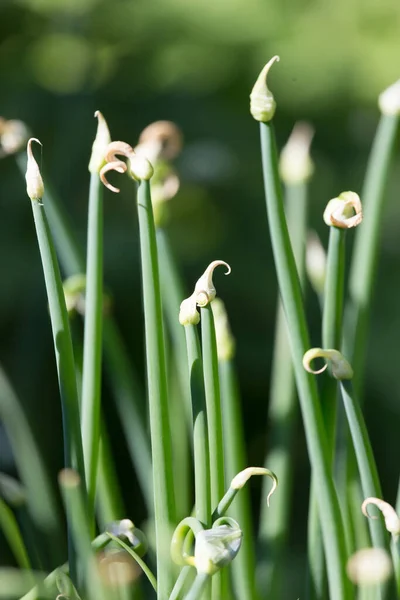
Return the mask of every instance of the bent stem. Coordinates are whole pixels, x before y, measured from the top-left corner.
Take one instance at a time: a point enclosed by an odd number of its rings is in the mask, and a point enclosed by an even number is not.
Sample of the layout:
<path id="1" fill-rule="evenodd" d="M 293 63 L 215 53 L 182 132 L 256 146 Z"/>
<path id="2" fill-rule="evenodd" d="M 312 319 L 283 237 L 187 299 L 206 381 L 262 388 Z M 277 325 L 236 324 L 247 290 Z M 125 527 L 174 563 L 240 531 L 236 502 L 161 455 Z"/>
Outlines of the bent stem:
<path id="1" fill-rule="evenodd" d="M 154 513 L 155 518 L 157 563 L 158 600 L 167 600 L 172 587 L 168 556 L 169 536 L 170 527 L 175 521 L 175 507 L 173 481 L 171 466 L 171 438 L 168 409 L 168 397 L 161 298 L 156 239 L 151 200 L 149 180 L 141 180 L 138 187 L 137 200 L 139 223 L 142 272 L 143 297 L 145 324 L 147 373 L 153 467 Z"/>
<path id="2" fill-rule="evenodd" d="M 288 233 L 284 212 L 278 173 L 276 147 L 272 123 L 260 123 L 263 170 L 271 239 L 280 291 L 288 325 L 292 355 L 311 464 L 316 483 L 316 491 L 319 503 L 324 544 L 327 559 L 330 594 L 332 598 L 348 598 L 350 587 L 345 574 L 346 552 L 343 526 L 331 473 L 329 448 L 325 432 L 315 380 L 307 374 L 302 367 L 302 358 L 309 345 L 309 341 L 299 281 Z"/>
<path id="3" fill-rule="evenodd" d="M 101 366 L 102 356 L 103 287 L 103 217 L 102 188 L 98 172 L 91 174 L 90 184 L 87 247 L 86 285 L 84 331 L 84 342 L 81 407 L 82 434 L 89 507 L 94 527 L 94 510 L 99 457 L 100 435 Z"/>

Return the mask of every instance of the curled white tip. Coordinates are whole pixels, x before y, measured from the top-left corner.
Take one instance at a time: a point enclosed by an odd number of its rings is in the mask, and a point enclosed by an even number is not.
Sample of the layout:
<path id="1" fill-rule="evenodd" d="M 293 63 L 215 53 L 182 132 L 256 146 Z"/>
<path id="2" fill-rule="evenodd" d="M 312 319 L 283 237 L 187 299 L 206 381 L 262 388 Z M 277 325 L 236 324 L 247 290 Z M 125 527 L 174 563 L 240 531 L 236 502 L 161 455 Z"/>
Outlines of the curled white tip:
<path id="1" fill-rule="evenodd" d="M 262 475 L 270 477 L 273 481 L 272 487 L 267 497 L 267 503 L 268 507 L 270 498 L 276 490 L 278 483 L 278 478 L 273 472 L 268 469 L 260 467 L 249 467 L 238 473 L 231 481 L 230 487 L 237 490 L 241 489 L 252 476 L 258 475 Z"/>
<path id="2" fill-rule="evenodd" d="M 225 275 L 229 275 L 231 272 L 231 268 L 229 264 L 222 260 L 215 260 L 210 264 L 197 282 L 195 286 L 194 294 L 198 305 L 204 307 L 210 303 L 216 296 L 216 290 L 213 283 L 213 275 L 214 271 L 217 266 L 225 266 L 227 270 Z"/>
<path id="3" fill-rule="evenodd" d="M 388 503 L 378 498 L 372 497 L 368 497 L 362 504 L 361 509 L 364 515 L 369 518 L 376 519 L 377 517 L 369 514 L 368 510 L 368 506 L 371 504 L 376 506 L 381 512 L 384 518 L 387 531 L 396 536 L 400 535 L 400 518 L 397 514 L 394 508 Z"/>
<path id="4" fill-rule="evenodd" d="M 339 380 L 352 379 L 354 373 L 350 364 L 342 355 L 339 351 L 332 349 L 312 348 L 305 353 L 303 357 L 303 366 L 306 371 L 313 374 L 320 374 L 327 368 L 327 364 L 319 370 L 313 370 L 311 367 L 311 362 L 317 358 L 323 358 L 329 360 L 331 363 L 332 374 L 334 378 Z"/>
<path id="5" fill-rule="evenodd" d="M 27 186 L 27 193 L 30 199 L 37 201 L 42 199 L 44 194 L 44 186 L 39 167 L 33 155 L 32 148 L 32 142 L 35 142 L 42 146 L 42 143 L 36 138 L 30 138 L 27 143 L 27 168 L 25 177 Z"/>
<path id="6" fill-rule="evenodd" d="M 378 103 L 382 114 L 389 116 L 396 116 L 400 115 L 400 80 L 398 80 L 381 93 L 379 97 Z"/>
<path id="7" fill-rule="evenodd" d="M 336 198 L 330 200 L 327 205 L 323 215 L 324 222 L 330 226 L 335 226 L 339 228 L 348 229 L 356 226 L 360 224 L 363 218 L 361 201 L 357 193 L 349 191 L 342 193 Z"/>
<path id="8" fill-rule="evenodd" d="M 272 119 L 275 113 L 276 107 L 276 103 L 273 95 L 267 87 L 267 76 L 272 65 L 280 60 L 279 56 L 275 55 L 264 67 L 258 77 L 250 95 L 250 111 L 253 117 L 258 121 L 266 123 Z"/>

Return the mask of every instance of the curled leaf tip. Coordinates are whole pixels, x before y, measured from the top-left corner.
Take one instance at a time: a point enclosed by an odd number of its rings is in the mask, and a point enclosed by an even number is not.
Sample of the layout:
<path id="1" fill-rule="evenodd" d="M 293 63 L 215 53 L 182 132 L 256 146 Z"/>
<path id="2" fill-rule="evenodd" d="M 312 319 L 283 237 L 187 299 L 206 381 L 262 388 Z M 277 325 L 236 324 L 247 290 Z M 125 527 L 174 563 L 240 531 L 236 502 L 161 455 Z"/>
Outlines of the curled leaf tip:
<path id="1" fill-rule="evenodd" d="M 279 165 L 279 168 L 282 179 L 286 184 L 293 185 L 305 182 L 310 178 L 314 170 L 314 165 L 310 156 L 310 148 L 314 133 L 314 129 L 309 123 L 303 122 L 296 123 L 288 140 L 281 153 Z"/>
<path id="2" fill-rule="evenodd" d="M 361 201 L 357 193 L 349 191 L 341 193 L 337 198 L 331 199 L 328 203 L 324 212 L 323 217 L 325 223 L 330 226 L 335 226 L 344 229 L 348 229 L 356 226 L 360 224 L 363 218 Z"/>
<path id="3" fill-rule="evenodd" d="M 32 149 L 32 143 L 35 142 L 42 146 L 41 142 L 36 138 L 30 138 L 27 143 L 27 168 L 25 177 L 27 186 L 27 194 L 32 201 L 38 201 L 42 199 L 44 194 L 44 186 L 39 167 L 34 157 Z"/>
<path id="4" fill-rule="evenodd" d="M 378 103 L 382 114 L 389 116 L 396 116 L 400 115 L 400 80 L 398 80 L 381 93 L 379 97 Z"/>
<path id="5" fill-rule="evenodd" d="M 267 87 L 267 78 L 270 68 L 275 62 L 279 62 L 280 58 L 276 55 L 270 59 L 270 61 L 265 65 L 257 79 L 250 95 L 250 112 L 255 120 L 266 123 L 273 119 L 276 108 L 276 103 L 273 95 Z"/>
<path id="6" fill-rule="evenodd" d="M 267 476 L 273 480 L 273 484 L 271 489 L 267 497 L 267 504 L 269 507 L 269 501 L 271 497 L 275 491 L 278 485 L 278 478 L 273 472 L 266 468 L 260 467 L 249 467 L 238 473 L 232 480 L 230 487 L 233 489 L 241 489 L 251 477 L 256 475 Z"/>
<path id="7" fill-rule="evenodd" d="M 396 536 L 400 536 L 400 518 L 397 514 L 394 508 L 388 503 L 378 498 L 370 497 L 366 498 L 362 504 L 361 509 L 364 515 L 369 518 L 376 519 L 377 517 L 369 514 L 368 507 L 371 504 L 377 507 L 381 512 L 384 518 L 387 531 Z"/>
<path id="8" fill-rule="evenodd" d="M 217 266 L 225 266 L 227 269 L 225 275 L 229 275 L 231 272 L 231 268 L 229 264 L 222 260 L 214 260 L 207 268 L 196 284 L 194 292 L 196 299 L 197 306 L 203 307 L 207 306 L 216 296 L 216 290 L 213 283 L 213 273 Z"/>
<path id="9" fill-rule="evenodd" d="M 342 355 L 339 351 L 332 349 L 312 348 L 305 353 L 303 357 L 303 366 L 306 371 L 313 374 L 319 374 L 326 370 L 327 364 L 324 365 L 321 369 L 313 370 L 310 363 L 315 359 L 319 358 L 323 358 L 331 362 L 331 368 L 333 377 L 338 380 L 352 379 L 354 373 L 350 364 Z"/>
<path id="10" fill-rule="evenodd" d="M 105 186 L 117 194 L 120 190 L 110 184 L 105 176 L 108 172 L 113 170 L 119 173 L 127 173 L 128 167 L 126 163 L 117 157 L 124 156 L 128 161 L 129 165 L 129 172 L 132 177 L 137 180 L 149 180 L 153 174 L 153 168 L 149 161 L 143 156 L 137 155 L 131 146 L 125 142 L 121 141 L 115 141 L 108 144 L 105 155 L 106 164 L 100 169 L 100 179 Z"/>

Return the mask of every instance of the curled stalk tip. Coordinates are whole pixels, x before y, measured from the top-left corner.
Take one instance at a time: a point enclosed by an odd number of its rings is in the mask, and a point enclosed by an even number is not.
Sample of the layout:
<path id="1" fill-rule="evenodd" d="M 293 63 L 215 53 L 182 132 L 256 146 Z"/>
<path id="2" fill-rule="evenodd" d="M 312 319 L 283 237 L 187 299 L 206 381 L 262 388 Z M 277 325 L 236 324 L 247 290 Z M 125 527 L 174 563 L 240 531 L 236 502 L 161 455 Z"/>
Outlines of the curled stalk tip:
<path id="1" fill-rule="evenodd" d="M 44 186 L 39 167 L 33 155 L 32 148 L 32 142 L 35 142 L 42 146 L 41 142 L 35 138 L 30 138 L 27 143 L 27 167 L 26 174 L 27 194 L 32 201 L 38 201 L 42 199 L 44 194 Z"/>
<path id="2" fill-rule="evenodd" d="M 271 497 L 275 491 L 278 485 L 278 478 L 273 472 L 268 469 L 260 467 L 248 467 L 240 472 L 232 479 L 230 487 L 233 489 L 241 489 L 252 476 L 257 475 L 264 475 L 270 477 L 273 481 L 272 487 L 267 497 L 267 504 L 269 507 L 269 501 Z"/>
<path id="3" fill-rule="evenodd" d="M 128 171 L 128 167 L 126 163 L 117 157 L 122 156 L 128 159 L 129 169 L 129 174 L 136 180 L 149 180 L 152 176 L 154 171 L 150 162 L 143 156 L 136 154 L 132 147 L 128 144 L 122 141 L 110 142 L 106 150 L 105 156 L 106 164 L 100 169 L 100 179 L 105 186 L 117 194 L 120 190 L 109 183 L 105 175 L 112 170 L 122 174 Z"/>
<path id="4" fill-rule="evenodd" d="M 231 274 L 231 267 L 225 261 L 219 260 L 214 260 L 207 268 L 196 284 L 193 294 L 182 302 L 180 306 L 179 321 L 182 325 L 194 324 L 194 325 L 198 324 L 200 320 L 200 316 L 197 310 L 197 306 L 204 307 L 214 300 L 216 296 L 216 291 L 212 279 L 215 268 L 221 264 L 227 268 L 225 275 Z"/>
<path id="5" fill-rule="evenodd" d="M 309 123 L 303 122 L 296 123 L 288 140 L 281 153 L 279 165 L 279 168 L 282 179 L 285 184 L 293 185 L 305 182 L 310 178 L 314 170 L 314 165 L 310 156 L 310 148 L 314 133 L 314 129 Z"/>
<path id="6" fill-rule="evenodd" d="M 339 351 L 332 349 L 312 348 L 305 353 L 303 357 L 303 366 L 306 371 L 313 374 L 320 374 L 326 370 L 328 365 L 326 364 L 320 369 L 314 371 L 311 367 L 311 363 L 314 359 L 323 358 L 331 362 L 332 374 L 334 378 L 339 380 L 352 379 L 354 373 L 350 364 L 342 355 Z"/>
<path id="7" fill-rule="evenodd" d="M 213 274 L 216 267 L 221 265 L 227 268 L 225 275 L 229 275 L 231 272 L 231 268 L 229 264 L 222 260 L 215 260 L 209 265 L 203 274 L 197 282 L 195 286 L 196 302 L 198 306 L 203 307 L 210 303 L 216 296 L 216 290 L 213 283 Z"/>
<path id="8" fill-rule="evenodd" d="M 338 197 L 330 200 L 327 205 L 323 215 L 324 222 L 329 226 L 335 226 L 339 228 L 346 229 L 354 227 L 361 223 L 363 215 L 361 201 L 358 194 L 349 191 L 341 193 Z"/>
<path id="9" fill-rule="evenodd" d="M 89 172 L 94 173 L 100 173 L 100 172 L 106 161 L 105 157 L 108 146 L 111 142 L 111 137 L 107 123 L 104 117 L 100 111 L 96 111 L 94 115 L 98 120 L 98 124 L 96 136 L 92 148 L 92 152 L 89 164 Z"/>
<path id="10" fill-rule="evenodd" d="M 267 86 L 267 76 L 272 65 L 280 60 L 279 56 L 273 56 L 270 60 L 264 67 L 258 77 L 250 95 L 250 112 L 255 120 L 266 123 L 273 119 L 276 108 L 276 103 L 273 95 Z"/>
<path id="11" fill-rule="evenodd" d="M 400 80 L 398 80 L 381 93 L 379 97 L 378 103 L 382 114 L 389 116 L 400 116 Z"/>
<path id="12" fill-rule="evenodd" d="M 369 514 L 368 510 L 368 506 L 371 504 L 376 506 L 381 512 L 384 518 L 387 531 L 396 536 L 400 536 L 400 518 L 397 514 L 394 508 L 388 503 L 378 498 L 370 497 L 366 498 L 362 504 L 361 509 L 364 515 L 369 518 L 376 519 L 377 517 Z"/>

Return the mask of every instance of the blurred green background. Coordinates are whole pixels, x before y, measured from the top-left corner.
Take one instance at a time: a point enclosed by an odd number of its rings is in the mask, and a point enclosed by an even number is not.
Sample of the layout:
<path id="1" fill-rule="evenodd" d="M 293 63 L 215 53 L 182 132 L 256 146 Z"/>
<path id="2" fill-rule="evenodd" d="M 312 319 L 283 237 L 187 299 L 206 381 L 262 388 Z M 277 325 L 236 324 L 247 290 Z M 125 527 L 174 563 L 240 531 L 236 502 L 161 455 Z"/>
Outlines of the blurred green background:
<path id="1" fill-rule="evenodd" d="M 400 5 L 397 0 L 338 0 L 334 2 L 310 0 L 23 0 L 1 2 L 0 6 L 0 115 L 8 119 L 22 119 L 43 143 L 43 170 L 67 208 L 83 242 L 85 238 L 88 185 L 87 164 L 96 127 L 93 112 L 99 108 L 107 118 L 112 137 L 136 144 L 141 129 L 154 120 L 171 119 L 181 127 L 185 138 L 185 148 L 177 163 L 182 182 L 178 197 L 171 202 L 170 233 L 177 258 L 189 291 L 208 263 L 217 257 L 231 263 L 232 275 L 225 279 L 216 274 L 218 293 L 226 302 L 237 341 L 237 359 L 242 395 L 250 464 L 262 464 L 266 440 L 265 428 L 277 289 L 267 227 L 260 164 L 258 127 L 249 115 L 249 92 L 263 64 L 276 53 L 282 61 L 272 69 L 269 81 L 278 105 L 275 121 L 279 145 L 283 146 L 296 120 L 309 120 L 317 130 L 311 151 L 317 168 L 311 184 L 310 222 L 326 243 L 328 232 L 322 221 L 322 211 L 329 199 L 348 189 L 360 192 L 366 161 L 378 119 L 377 95 L 400 76 Z M 30 415 L 40 413 L 41 421 L 37 433 L 51 469 L 61 468 L 61 430 L 56 375 L 43 281 L 29 203 L 13 156 L 0 161 L 0 358 Z M 400 306 L 400 156 L 398 152 L 390 175 L 389 194 L 375 294 L 368 354 L 366 415 L 382 476 L 385 498 L 393 503 L 399 470 L 400 389 L 398 385 Z M 143 368 L 142 318 L 135 205 L 130 186 L 124 186 L 120 196 L 105 193 L 105 279 L 114 299 L 114 310 L 134 363 Z M 308 461 L 301 425 L 296 443 L 296 507 L 293 514 L 293 561 L 305 551 Z M 127 499 L 134 507 L 135 479 L 126 469 L 127 457 L 122 441 L 113 440 Z M 310 291 L 308 310 L 314 345 L 320 345 L 318 303 Z M 14 472 L 4 433 L 0 428 L 0 470 Z M 128 516 L 140 521 L 140 505 Z M 116 419 L 110 406 L 107 413 L 111 427 Z M 258 501 L 256 482 L 253 486 L 255 507 Z M 105 383 L 104 402 L 110 404 Z"/>

